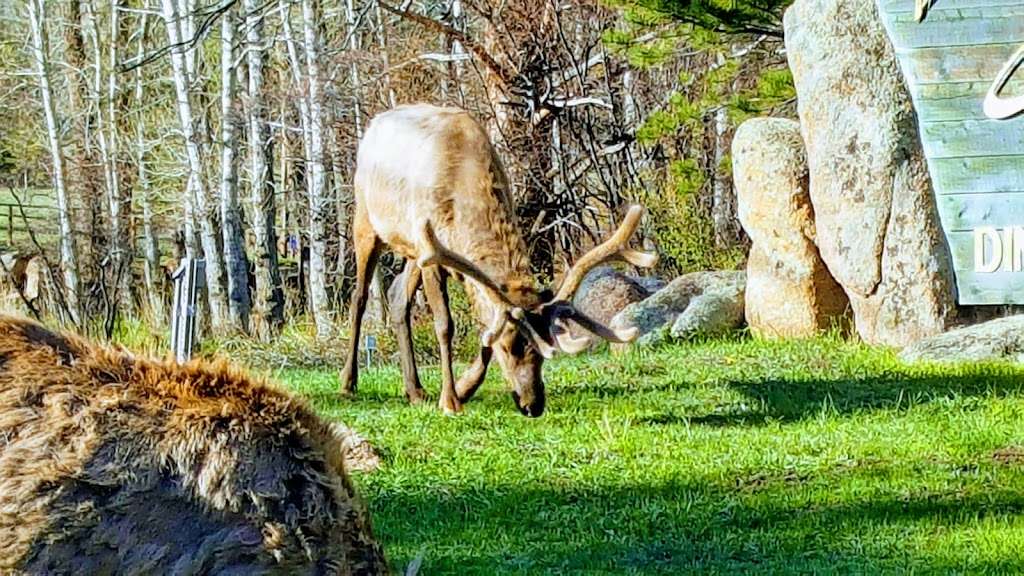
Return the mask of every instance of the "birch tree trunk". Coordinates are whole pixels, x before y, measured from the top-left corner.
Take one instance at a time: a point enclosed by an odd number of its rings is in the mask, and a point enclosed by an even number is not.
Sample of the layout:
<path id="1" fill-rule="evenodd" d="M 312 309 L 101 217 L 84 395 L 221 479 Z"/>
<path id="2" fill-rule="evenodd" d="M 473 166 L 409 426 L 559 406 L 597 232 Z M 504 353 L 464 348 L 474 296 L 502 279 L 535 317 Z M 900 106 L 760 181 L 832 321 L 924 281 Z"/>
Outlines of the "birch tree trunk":
<path id="1" fill-rule="evenodd" d="M 384 71 L 382 78 L 387 94 L 387 100 L 391 109 L 397 105 L 397 98 L 391 80 L 391 76 L 389 71 L 391 67 L 387 41 L 384 17 L 379 2 L 374 1 L 375 14 L 377 22 L 377 39 Z"/>
<path id="2" fill-rule="evenodd" d="M 83 286 L 89 286 L 100 269 L 106 227 L 103 222 L 105 213 L 101 161 L 96 158 L 91 141 L 93 114 L 89 109 L 89 83 L 83 72 L 87 67 L 81 2 L 68 2 L 66 15 L 68 24 L 65 28 L 63 45 L 64 55 L 63 77 L 67 92 L 64 120 L 69 137 L 62 141 L 65 160 L 65 179 L 75 185 L 67 190 L 73 230 L 77 235 L 76 249 L 79 283 Z M 80 309 L 87 315 L 88 299 L 83 293 Z"/>
<path id="3" fill-rule="evenodd" d="M 147 147 L 145 129 L 144 110 L 143 66 L 134 70 L 134 96 L 136 104 L 136 151 L 135 158 L 142 216 L 144 265 L 143 266 L 143 278 L 146 295 L 146 303 L 151 317 L 158 323 L 164 322 L 165 318 L 162 294 L 162 284 L 159 280 L 161 272 L 159 247 L 153 221 L 153 200 L 147 165 Z M 145 54 L 145 45 L 148 28 L 148 14 L 141 14 L 139 21 L 137 59 L 141 59 Z"/>
<path id="4" fill-rule="evenodd" d="M 712 219 L 715 244 L 719 247 L 727 247 L 735 242 L 734 209 L 733 194 L 731 180 L 728 173 L 721 168 L 729 149 L 728 132 L 729 125 L 726 107 L 722 106 L 714 114 L 714 172 L 712 186 Z"/>
<path id="5" fill-rule="evenodd" d="M 107 104 L 108 158 L 111 183 L 109 198 L 109 208 L 112 230 L 111 236 L 114 242 L 111 252 L 118 289 L 119 301 L 122 313 L 130 313 L 134 302 L 132 291 L 132 265 L 134 253 L 134 243 L 129 225 L 131 205 L 130 188 L 121 185 L 119 165 L 118 119 L 118 101 L 120 90 L 117 71 L 119 64 L 119 46 L 122 41 L 121 32 L 120 10 L 124 0 L 110 0 L 109 68 L 107 80 Z"/>
<path id="6" fill-rule="evenodd" d="M 178 115 L 184 138 L 188 165 L 189 183 L 185 209 L 186 233 L 186 255 L 193 257 L 198 256 L 194 230 L 194 220 L 198 219 L 201 225 L 202 246 L 206 264 L 207 289 L 212 326 L 216 330 L 224 330 L 227 325 L 227 302 L 221 282 L 222 274 L 221 256 L 216 241 L 217 237 L 208 213 L 208 191 L 205 180 L 206 173 L 190 99 L 190 76 L 188 66 L 187 48 L 182 41 L 182 23 L 175 0 L 162 0 L 162 14 L 167 29 Z"/>
<path id="7" fill-rule="evenodd" d="M 117 135 L 117 100 L 119 89 L 117 74 L 120 36 L 119 0 L 110 0 L 108 49 L 109 55 L 109 66 L 105 83 L 103 72 L 103 46 L 98 13 L 91 0 L 82 3 L 84 22 L 93 57 L 92 87 L 90 94 L 97 124 L 96 134 L 99 145 L 106 194 L 107 212 L 110 227 L 107 252 L 109 259 L 99 274 L 103 281 L 111 281 L 116 290 L 117 302 L 123 311 L 130 310 L 132 301 L 131 288 L 131 268 L 132 240 L 126 232 L 125 209 L 129 205 L 123 197 L 118 162 Z M 104 85 L 106 85 L 106 103 L 103 102 Z"/>
<path id="8" fill-rule="evenodd" d="M 309 171 L 312 162 L 311 143 L 311 126 L 308 93 L 303 86 L 304 67 L 291 29 L 291 4 L 285 0 L 281 0 L 282 32 L 294 88 L 302 93 L 298 100 L 303 157 L 303 169 L 301 173 L 302 186 L 307 192 L 306 202 L 308 207 Z M 303 253 L 307 251 L 308 238 L 305 242 L 300 231 L 303 227 L 297 207 L 301 202 L 298 196 L 300 175 L 293 160 L 291 173 L 288 181 L 293 189 L 293 206 L 289 213 L 293 216 L 293 224 L 298 242 L 296 254 L 299 263 L 297 270 L 299 293 L 305 296 L 307 310 L 312 314 L 311 295 L 308 286 L 308 271 L 305 266 Z M 282 174 L 288 173 L 285 167 L 290 154 L 285 153 L 282 158 Z M 288 147 L 286 135 L 282 146 Z M 287 115 L 282 114 L 282 126 Z"/>
<path id="9" fill-rule="evenodd" d="M 310 304 L 319 337 L 327 337 L 333 328 L 326 283 L 327 274 L 326 265 L 327 226 L 329 204 L 326 189 L 324 118 L 319 56 L 318 7 L 313 0 L 302 0 L 302 16 L 306 63 L 306 91 L 308 99 L 310 135 L 309 139 L 310 151 L 307 172 L 309 211 L 310 260 L 309 269 Z"/>
<path id="10" fill-rule="evenodd" d="M 221 133 L 220 138 L 221 152 L 220 207 L 222 242 L 225 258 L 225 266 L 228 284 L 229 306 L 232 328 L 244 332 L 248 330 L 250 303 L 248 284 L 248 262 L 246 256 L 238 200 L 238 180 L 237 163 L 238 137 L 236 127 L 237 118 L 235 110 L 236 90 L 235 40 L 236 14 L 234 10 L 229 10 L 221 16 Z"/>
<path id="11" fill-rule="evenodd" d="M 273 172 L 273 143 L 270 137 L 267 122 L 266 96 L 264 92 L 264 70 L 267 54 L 263 46 L 263 15 L 259 13 L 256 0 L 243 0 L 246 25 L 247 97 L 246 102 L 250 192 L 251 222 L 255 240 L 255 288 L 251 325 L 254 335 L 265 341 L 275 335 L 283 322 L 284 301 L 278 262 L 277 236 L 275 225 L 276 206 Z"/>
<path id="12" fill-rule="evenodd" d="M 71 322 L 78 324 L 82 319 L 80 306 L 77 255 L 72 228 L 64 170 L 64 156 L 59 133 L 61 123 L 56 110 L 50 79 L 49 44 L 45 25 L 46 21 L 44 0 L 28 0 L 28 13 L 31 32 L 31 42 L 47 131 L 47 138 L 52 163 L 53 181 L 57 199 L 60 235 L 61 270 L 64 287 L 64 299 Z"/>

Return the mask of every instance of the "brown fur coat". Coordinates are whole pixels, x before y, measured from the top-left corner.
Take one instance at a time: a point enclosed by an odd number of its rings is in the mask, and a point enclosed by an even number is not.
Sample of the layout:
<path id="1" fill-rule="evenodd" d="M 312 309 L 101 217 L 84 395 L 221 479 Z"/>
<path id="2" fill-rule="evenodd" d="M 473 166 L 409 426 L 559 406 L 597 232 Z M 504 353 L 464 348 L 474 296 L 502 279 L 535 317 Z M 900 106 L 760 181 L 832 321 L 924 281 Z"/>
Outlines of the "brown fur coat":
<path id="1" fill-rule="evenodd" d="M 28 321 L 0 316 L 0 573 L 69 574 L 377 574 L 387 571 L 382 551 L 373 539 L 370 523 L 343 468 L 340 446 L 328 426 L 299 401 L 222 364 L 195 361 L 183 366 L 147 359 L 56 333 Z"/>

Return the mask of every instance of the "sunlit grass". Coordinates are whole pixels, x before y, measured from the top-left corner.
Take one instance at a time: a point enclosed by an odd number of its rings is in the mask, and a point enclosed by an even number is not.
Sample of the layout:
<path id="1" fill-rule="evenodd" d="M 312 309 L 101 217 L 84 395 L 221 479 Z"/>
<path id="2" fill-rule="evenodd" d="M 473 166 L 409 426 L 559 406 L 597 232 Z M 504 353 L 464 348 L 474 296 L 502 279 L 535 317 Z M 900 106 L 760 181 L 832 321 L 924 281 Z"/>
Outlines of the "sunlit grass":
<path id="1" fill-rule="evenodd" d="M 344 420 L 370 439 L 385 458 L 382 470 L 355 478 L 372 511 L 377 532 L 396 568 L 423 552 L 423 574 L 566 573 L 881 573 L 929 572 L 996 573 L 1024 571 L 1024 449 L 1024 408 L 1024 371 L 1007 365 L 905 366 L 891 353 L 829 338 L 775 345 L 743 339 L 682 345 L 619 356 L 600 354 L 553 362 L 545 367 L 549 398 L 547 414 L 534 421 L 517 414 L 496 372 L 461 417 L 445 417 L 433 406 L 407 406 L 397 368 L 364 371 L 357 400 L 339 400 L 335 370 L 281 370 L 276 375 L 329 418 Z M 438 372 L 424 369 L 425 385 L 436 397 Z"/>

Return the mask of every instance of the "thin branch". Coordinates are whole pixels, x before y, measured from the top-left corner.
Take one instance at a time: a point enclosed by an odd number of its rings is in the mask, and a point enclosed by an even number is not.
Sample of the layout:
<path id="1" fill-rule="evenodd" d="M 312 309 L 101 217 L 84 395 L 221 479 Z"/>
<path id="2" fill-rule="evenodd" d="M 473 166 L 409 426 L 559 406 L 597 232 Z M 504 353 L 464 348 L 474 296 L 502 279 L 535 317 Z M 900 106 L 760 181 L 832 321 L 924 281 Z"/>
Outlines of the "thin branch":
<path id="1" fill-rule="evenodd" d="M 441 34 L 449 35 L 473 53 L 495 76 L 505 89 L 509 88 L 515 75 L 503 66 L 492 56 L 473 38 L 453 27 L 433 19 L 411 11 L 407 8 L 397 8 L 386 3 L 378 0 L 379 5 L 387 11 L 431 29 Z"/>

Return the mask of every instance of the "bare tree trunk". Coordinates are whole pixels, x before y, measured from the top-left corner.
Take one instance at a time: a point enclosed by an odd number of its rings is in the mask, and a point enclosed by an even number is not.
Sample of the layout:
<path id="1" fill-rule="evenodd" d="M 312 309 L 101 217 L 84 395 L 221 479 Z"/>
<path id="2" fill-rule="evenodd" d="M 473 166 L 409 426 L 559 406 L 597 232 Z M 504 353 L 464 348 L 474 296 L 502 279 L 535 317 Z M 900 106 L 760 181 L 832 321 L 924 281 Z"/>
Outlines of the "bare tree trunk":
<path id="1" fill-rule="evenodd" d="M 65 176 L 73 230 L 76 235 L 76 253 L 80 286 L 90 286 L 101 269 L 100 263 L 108 240 L 108 232 L 105 223 L 104 194 L 101 171 L 102 162 L 96 159 L 91 140 L 94 113 L 89 108 L 89 83 L 82 72 L 88 69 L 80 2 L 69 2 L 63 44 L 65 64 L 63 74 L 67 88 L 67 105 L 63 114 L 69 136 L 62 141 L 65 153 Z M 83 289 L 80 305 L 83 316 L 89 316 L 89 300 Z"/>
<path id="2" fill-rule="evenodd" d="M 157 322 L 163 322 L 165 318 L 162 294 L 162 283 L 158 280 L 162 273 L 160 267 L 160 252 L 153 220 L 153 200 L 147 165 L 147 149 L 143 111 L 144 107 L 143 66 L 135 69 L 134 95 L 137 109 L 136 124 L 136 158 L 138 186 L 141 193 L 139 197 L 142 210 L 143 248 L 144 258 L 143 277 L 149 314 Z M 141 59 L 145 53 L 145 45 L 147 34 L 148 15 L 142 14 L 139 21 L 137 59 Z"/>
<path id="3" fill-rule="evenodd" d="M 307 207 L 310 182 L 310 168 L 312 164 L 311 139 L 311 124 L 308 91 L 304 89 L 304 68 L 291 28 L 291 4 L 281 0 L 282 33 L 289 62 L 293 86 L 302 93 L 298 100 L 303 157 L 302 186 L 307 190 Z M 298 242 L 297 258 L 298 262 L 297 270 L 298 290 L 305 300 L 307 311 L 312 315 L 311 292 L 307 290 L 308 280 L 304 254 L 307 242 L 303 241 L 301 230 L 303 226 L 297 208 L 300 203 L 298 196 L 298 173 L 293 160 L 293 178 L 288 181 L 292 183 L 294 201 L 292 207 L 293 223 Z M 282 158 L 283 165 L 287 164 L 287 155 Z M 282 125 L 286 118 L 282 114 Z M 287 172 L 282 168 L 282 175 Z"/>
<path id="4" fill-rule="evenodd" d="M 107 116 L 109 159 L 112 185 L 109 208 L 112 225 L 112 237 L 116 242 L 111 252 L 115 266 L 114 270 L 117 276 L 118 293 L 123 313 L 130 313 L 134 302 L 132 291 L 132 267 L 134 252 L 134 240 L 130 231 L 131 189 L 121 185 L 121 177 L 119 173 L 118 120 L 117 112 L 120 89 L 118 81 L 119 52 L 118 48 L 122 40 L 121 32 L 120 11 L 123 0 L 110 0 L 110 43 L 107 103 L 108 112 Z"/>
<path id="5" fill-rule="evenodd" d="M 190 82 L 188 49 L 182 41 L 182 23 L 175 0 L 162 0 L 162 13 L 167 29 L 179 120 L 185 141 L 189 176 L 189 192 L 186 196 L 186 251 L 188 256 L 197 257 L 193 220 L 198 219 L 201 225 L 201 235 L 206 267 L 207 287 L 212 326 L 216 330 L 223 330 L 227 325 L 227 300 L 221 283 L 222 273 L 222 258 L 217 243 L 217 235 L 210 219 L 208 208 L 208 191 L 205 180 L 206 173 L 190 99 Z"/>
<path id="6" fill-rule="evenodd" d="M 110 230 L 107 253 L 109 259 L 99 274 L 102 281 L 111 282 L 116 292 L 115 304 L 124 312 L 129 312 L 132 306 L 131 273 L 132 240 L 127 232 L 125 211 L 131 204 L 123 196 L 127 189 L 122 188 L 118 165 L 117 128 L 117 101 L 119 90 L 117 74 L 120 34 L 120 0 L 110 0 L 108 49 L 109 53 L 109 67 L 106 80 L 106 107 L 103 101 L 104 83 L 102 62 L 103 54 L 99 17 L 93 2 L 90 0 L 82 3 L 83 13 L 86 30 L 93 54 L 93 83 L 91 93 L 97 125 L 96 131 L 104 177 L 107 207 Z"/>
<path id="7" fill-rule="evenodd" d="M 82 321 L 79 296 L 79 285 L 76 248 L 72 230 L 64 170 L 64 156 L 59 133 L 61 123 L 56 111 L 50 79 L 49 45 L 45 25 L 46 20 L 44 0 L 27 0 L 28 12 L 31 31 L 31 43 L 47 130 L 48 141 L 52 164 L 54 186 L 57 198 L 60 238 L 61 267 L 64 286 L 64 297 L 70 319 L 74 324 Z"/>
<path id="8" fill-rule="evenodd" d="M 722 170 L 722 164 L 729 150 L 728 133 L 729 124 L 727 110 L 723 105 L 715 112 L 714 121 L 714 173 L 712 185 L 712 207 L 711 211 L 714 233 L 715 244 L 719 247 L 726 247 L 736 242 L 733 194 L 731 180 L 727 172 Z"/>
<path id="9" fill-rule="evenodd" d="M 309 276 L 311 308 L 319 337 L 327 337 L 333 328 L 326 283 L 327 278 L 326 261 L 328 202 L 325 165 L 324 110 L 321 87 L 318 17 L 318 7 L 313 0 L 302 0 L 302 14 L 306 64 L 306 89 L 309 103 L 310 137 L 310 161 L 307 171 L 309 198 L 310 271 Z"/>
<path id="10" fill-rule="evenodd" d="M 248 329 L 250 306 L 248 283 L 248 262 L 246 256 L 238 200 L 238 180 L 237 163 L 238 137 L 236 127 L 237 118 L 235 110 L 236 88 L 235 42 L 236 14 L 234 10 L 229 10 L 221 16 L 221 156 L 220 207 L 222 242 L 225 255 L 231 322 L 234 329 L 244 332 Z"/>
<path id="11" fill-rule="evenodd" d="M 264 71 L 266 52 L 263 46 L 263 15 L 259 13 L 256 0 L 243 0 L 246 25 L 247 95 L 246 103 L 248 148 L 250 172 L 250 223 L 255 237 L 255 288 L 251 326 L 253 334 L 263 340 L 268 340 L 277 333 L 283 321 L 284 304 L 278 260 L 277 236 L 275 225 L 276 207 L 273 171 L 273 145 L 267 125 L 266 96 L 264 92 Z"/>
<path id="12" fill-rule="evenodd" d="M 387 40 L 384 17 L 380 6 L 380 2 L 374 1 L 375 14 L 377 22 L 377 39 L 381 54 L 382 62 L 384 71 L 382 79 L 387 92 L 387 99 L 389 106 L 393 108 L 397 105 L 397 100 L 390 74 L 390 58 L 388 50 Z"/>

